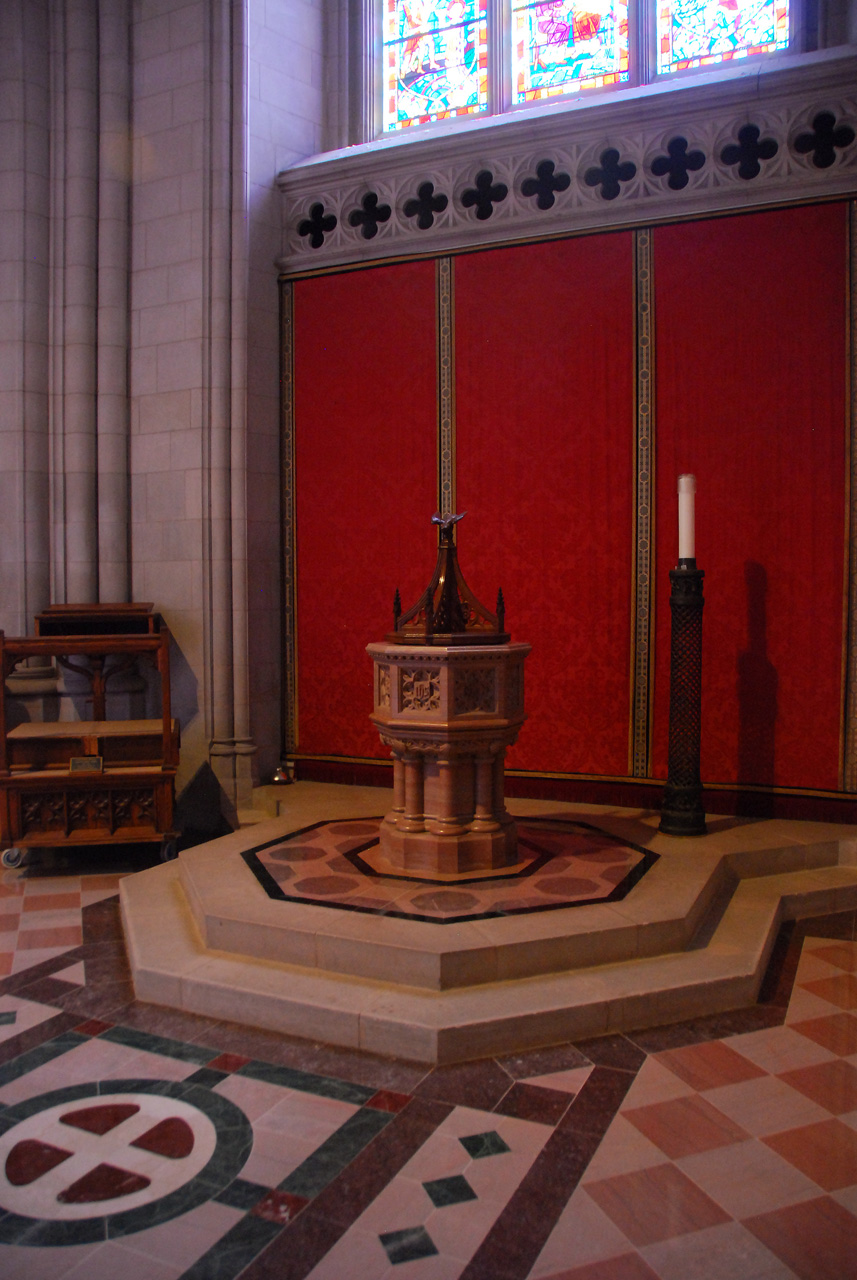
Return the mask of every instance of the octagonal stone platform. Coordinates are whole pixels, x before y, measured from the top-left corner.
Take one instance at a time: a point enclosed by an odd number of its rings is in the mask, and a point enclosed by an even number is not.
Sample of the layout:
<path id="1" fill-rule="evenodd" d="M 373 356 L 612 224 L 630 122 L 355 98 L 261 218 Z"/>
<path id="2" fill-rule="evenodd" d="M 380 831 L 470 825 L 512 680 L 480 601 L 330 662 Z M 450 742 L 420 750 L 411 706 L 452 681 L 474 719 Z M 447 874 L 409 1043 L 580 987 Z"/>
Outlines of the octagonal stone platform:
<path id="1" fill-rule="evenodd" d="M 246 862 L 246 855 L 266 844 L 272 849 L 315 823 L 367 819 L 384 812 L 389 791 L 300 783 L 284 792 L 282 817 L 187 851 L 176 861 L 127 878 L 121 884 L 122 912 L 136 992 L 140 999 L 332 1043 L 425 1062 L 453 1062 L 740 1007 L 754 1001 L 781 920 L 857 907 L 857 828 L 818 823 L 712 818 L 707 838 L 675 840 L 657 833 L 658 813 L 537 801 L 509 802 L 518 820 L 591 825 L 617 841 L 660 856 L 623 898 L 532 912 L 436 921 L 354 911 L 344 906 L 271 898 Z"/>

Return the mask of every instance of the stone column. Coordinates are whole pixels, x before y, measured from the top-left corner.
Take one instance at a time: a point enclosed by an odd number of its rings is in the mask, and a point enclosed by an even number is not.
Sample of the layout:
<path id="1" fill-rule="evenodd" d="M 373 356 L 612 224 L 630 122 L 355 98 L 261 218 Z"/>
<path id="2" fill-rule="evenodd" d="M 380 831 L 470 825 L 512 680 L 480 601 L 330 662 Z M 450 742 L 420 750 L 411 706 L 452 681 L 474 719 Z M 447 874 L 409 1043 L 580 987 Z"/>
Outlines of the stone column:
<path id="1" fill-rule="evenodd" d="M 131 156 L 129 34 L 128 0 L 98 0 L 99 45 L 98 84 L 99 129 L 97 279 L 97 384 L 96 403 L 98 594 L 100 601 L 115 602 L 130 600 L 128 471 L 129 461 L 128 361 L 129 355 L 129 201 Z"/>
<path id="2" fill-rule="evenodd" d="M 224 0 L 206 7 L 206 32 L 210 72 L 207 130 L 207 185 L 203 224 L 209 247 L 207 287 L 210 321 L 205 337 L 209 374 L 206 430 L 209 444 L 209 516 L 210 526 L 209 666 L 212 688 L 210 753 L 212 766 L 230 801 L 239 809 L 249 807 L 252 791 L 252 759 L 255 749 L 250 733 L 247 627 L 246 452 L 246 351 L 247 247 L 245 196 L 246 153 L 245 148 L 246 99 L 244 6 L 237 0 Z"/>
<path id="3" fill-rule="evenodd" d="M 495 768 L 496 756 L 486 754 L 477 757 L 475 764 L 475 808 L 471 829 L 475 831 L 493 831 L 499 829 L 499 824 L 495 817 Z"/>
<path id="4" fill-rule="evenodd" d="M 391 753 L 393 764 L 393 805 L 384 820 L 393 826 L 397 825 L 405 811 L 405 768 L 402 753 L 395 747 L 391 747 Z"/>
<path id="5" fill-rule="evenodd" d="M 423 755 L 415 752 L 403 752 L 405 783 L 405 791 L 404 812 L 397 825 L 399 830 L 410 832 L 421 832 L 425 830 L 424 805 Z"/>
<path id="6" fill-rule="evenodd" d="M 49 150 L 50 104 L 49 18 L 47 0 L 4 0 L 0 5 L 0 80 L 5 108 L 0 116 L 0 153 L 2 157 L 3 213 L 0 222 L 0 386 L 0 536 L 4 550 L 0 562 L 0 627 L 13 635 L 26 633 L 32 625 L 32 617 L 50 601 L 50 545 L 48 400 L 50 204 Z"/>
<path id="7" fill-rule="evenodd" d="M 96 412 L 95 405 L 96 380 L 98 233 L 98 76 L 99 68 L 97 7 L 92 0 L 68 0 L 52 8 L 53 48 L 58 51 L 53 60 L 52 131 L 55 142 L 52 153 L 53 271 L 51 399 L 54 545 L 53 598 L 58 601 L 95 601 L 98 597 Z"/>

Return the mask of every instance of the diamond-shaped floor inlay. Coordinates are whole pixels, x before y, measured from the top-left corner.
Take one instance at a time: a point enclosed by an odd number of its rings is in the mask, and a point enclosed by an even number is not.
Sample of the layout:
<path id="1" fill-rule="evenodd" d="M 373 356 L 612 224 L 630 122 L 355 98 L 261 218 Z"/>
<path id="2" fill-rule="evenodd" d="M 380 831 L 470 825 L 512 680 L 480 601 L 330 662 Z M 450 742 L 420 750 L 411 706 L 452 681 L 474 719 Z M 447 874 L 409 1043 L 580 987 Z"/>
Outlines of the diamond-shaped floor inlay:
<path id="1" fill-rule="evenodd" d="M 454 1205 L 477 1199 L 476 1194 L 463 1175 L 454 1175 L 423 1183 L 423 1186 L 436 1208 L 440 1208 Z"/>
<path id="2" fill-rule="evenodd" d="M 484 1133 L 463 1137 L 459 1140 L 472 1159 L 478 1159 L 507 1152 L 511 1149 L 496 1131 L 489 1131 Z"/>
<path id="3" fill-rule="evenodd" d="M 438 1250 L 428 1233 L 422 1225 L 382 1234 L 379 1238 L 392 1264 L 398 1264 L 439 1254 Z"/>

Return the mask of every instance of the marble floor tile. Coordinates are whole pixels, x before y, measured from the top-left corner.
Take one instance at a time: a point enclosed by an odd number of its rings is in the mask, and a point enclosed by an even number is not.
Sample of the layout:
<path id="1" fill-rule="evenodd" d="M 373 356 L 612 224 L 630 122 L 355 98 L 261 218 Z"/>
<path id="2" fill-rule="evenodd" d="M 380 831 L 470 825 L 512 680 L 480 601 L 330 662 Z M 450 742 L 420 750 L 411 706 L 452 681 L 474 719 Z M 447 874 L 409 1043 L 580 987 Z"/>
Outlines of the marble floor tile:
<path id="1" fill-rule="evenodd" d="M 721 1086 L 738 1083 L 763 1076 L 765 1071 L 745 1057 L 729 1044 L 719 1040 L 685 1047 L 659 1054 L 659 1062 L 695 1090 L 701 1092 Z"/>
<path id="2" fill-rule="evenodd" d="M 58 1011 L 57 1007 L 34 1002 L 11 995 L 0 995 L 0 1043 L 11 1039 L 49 1019 L 55 1017 Z"/>
<path id="3" fill-rule="evenodd" d="M 616 1175 L 653 1167 L 666 1162 L 665 1152 L 628 1120 L 621 1112 L 613 1121 L 590 1162 L 581 1180 L 583 1185 L 590 1181 L 596 1181 Z"/>
<path id="4" fill-rule="evenodd" d="M 857 1220 L 840 1205 L 828 1196 L 744 1220 L 744 1226 L 802 1280 L 842 1280 L 854 1274 L 854 1261 L 857 1256 Z"/>
<path id="5" fill-rule="evenodd" d="M 857 1131 L 836 1119 L 829 1119 L 818 1123 L 767 1135 L 763 1141 L 786 1160 L 826 1191 L 838 1190 L 857 1183 Z"/>
<path id="6" fill-rule="evenodd" d="M 762 1078 L 713 1090 L 705 1095 L 707 1101 L 751 1135 L 760 1136 L 827 1118 L 830 1113 L 776 1076 L 766 1076 Z"/>
<path id="7" fill-rule="evenodd" d="M 676 1162 L 677 1166 L 728 1213 L 738 1219 L 818 1196 L 818 1185 L 761 1141 L 753 1139 L 730 1147 L 725 1147 L 686 1157 Z"/>
<path id="8" fill-rule="evenodd" d="M 813 1023 L 798 1023 L 787 1026 L 771 1027 L 736 1037 L 731 1046 L 744 1057 L 770 1074 L 775 1074 L 829 1060 L 839 1052 L 824 1040 L 836 1035 L 835 1030 L 827 1027 L 828 1019 L 820 1019 Z M 821 1023 L 825 1025 L 818 1038 L 805 1030 Z M 833 1018 L 849 1018 L 853 1015 L 837 1014 Z M 855 1051 L 857 1051 L 857 1036 L 855 1036 Z M 857 1019 L 853 1021 L 857 1033 Z"/>
<path id="9" fill-rule="evenodd" d="M 853 943 L 829 943 L 812 945 L 808 949 L 812 956 L 840 969 L 851 972 L 857 971 L 857 946 Z"/>
<path id="10" fill-rule="evenodd" d="M 108 1241 L 93 1252 L 88 1258 L 66 1273 L 64 1280 L 113 1280 L 124 1275 L 133 1275 L 135 1280 L 178 1280 L 182 1270 L 177 1262 L 169 1262 L 135 1253 L 120 1242 Z"/>
<path id="11" fill-rule="evenodd" d="M 802 1022 L 836 1013 L 841 1011 L 841 1007 L 831 1000 L 823 998 L 818 994 L 801 987 L 796 986 L 790 999 L 785 1021 L 789 1023 Z"/>
<path id="12" fill-rule="evenodd" d="M 4 1280 L 63 1280 L 75 1269 L 79 1275 L 84 1274 L 87 1262 L 102 1244 L 93 1244 L 52 1247 L 28 1247 L 12 1245 L 0 1245 L 0 1264 Z M 126 1270 L 126 1278 L 130 1280 L 130 1272 Z"/>
<path id="13" fill-rule="evenodd" d="M 780 1079 L 833 1114 L 840 1114 L 857 1109 L 857 1067 L 852 1063 L 842 1058 L 781 1073 Z"/>
<path id="14" fill-rule="evenodd" d="M 706 1097 L 694 1095 L 623 1112 L 623 1117 L 672 1159 L 740 1142 L 747 1136 L 746 1131 L 710 1103 Z"/>
<path id="15" fill-rule="evenodd" d="M 662 1064 L 660 1054 L 649 1057 L 639 1070 L 625 1098 L 622 1111 L 693 1095 L 694 1089 L 672 1071 Z"/>
<path id="16" fill-rule="evenodd" d="M 68 982 L 72 982 L 78 985 L 84 985 L 86 980 L 84 962 L 79 961 L 67 967 L 56 972 L 52 977 Z"/>
<path id="17" fill-rule="evenodd" d="M 523 1082 L 540 1086 L 546 1088 L 565 1092 L 574 1096 L 582 1089 L 592 1070 L 592 1064 L 587 1064 L 579 1067 L 573 1067 L 569 1069 L 523 1077 Z"/>
<path id="18" fill-rule="evenodd" d="M 67 944 L 53 946 L 47 946 L 39 948 L 21 949 L 16 950 L 11 967 L 11 973 L 21 973 L 64 954 L 71 949 Z"/>
<path id="19" fill-rule="evenodd" d="M 795 1273 L 759 1239 L 738 1222 L 731 1222 L 698 1231 L 692 1235 L 674 1238 L 641 1249 L 642 1256 L 661 1280 L 795 1280 Z"/>
<path id="20" fill-rule="evenodd" d="M 683 1235 L 729 1221 L 729 1215 L 672 1163 L 587 1184 L 584 1190 L 635 1246 L 641 1246 Z"/>
<path id="21" fill-rule="evenodd" d="M 799 982 L 802 990 L 842 1009 L 857 1009 L 857 974 L 836 972 L 833 976 L 820 978 L 813 980 Z"/>
<path id="22" fill-rule="evenodd" d="M 583 1190 L 577 1190 L 562 1213 L 529 1274 L 530 1280 L 544 1280 L 570 1268 L 587 1266 L 601 1261 L 607 1266 L 616 1258 L 627 1257 L 632 1248 L 629 1239 Z"/>
<path id="23" fill-rule="evenodd" d="M 839 1012 L 792 1024 L 793 1030 L 833 1054 L 845 1056 L 857 1054 L 857 1016 L 851 1013 Z"/>
<path id="24" fill-rule="evenodd" d="M 23 920 L 27 919 L 28 915 L 36 911 L 40 913 L 52 913 L 63 910 L 70 909 L 80 910 L 81 905 L 81 894 L 79 889 L 74 891 L 37 894 L 26 894 L 22 904 Z"/>
<path id="25" fill-rule="evenodd" d="M 82 943 L 82 929 L 78 923 L 64 923 L 55 927 L 48 924 L 44 927 L 20 927 L 17 943 L 17 950 L 30 951 L 61 948 L 70 949 Z"/>
<path id="26" fill-rule="evenodd" d="M 545 1280 L 658 1280 L 658 1276 L 638 1253 L 626 1253 L 600 1262 L 596 1262 L 554 1273 Z"/>

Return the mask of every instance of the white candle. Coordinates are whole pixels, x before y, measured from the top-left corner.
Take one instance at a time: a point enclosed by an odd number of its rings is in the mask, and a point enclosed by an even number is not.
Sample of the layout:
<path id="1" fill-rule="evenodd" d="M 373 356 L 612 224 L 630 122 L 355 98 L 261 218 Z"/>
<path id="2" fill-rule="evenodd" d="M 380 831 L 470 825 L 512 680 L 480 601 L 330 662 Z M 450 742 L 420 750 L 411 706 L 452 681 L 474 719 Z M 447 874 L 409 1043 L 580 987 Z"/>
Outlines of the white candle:
<path id="1" fill-rule="evenodd" d="M 679 560 L 695 559 L 695 540 L 694 497 L 696 490 L 696 480 L 693 474 L 683 474 L 678 477 L 678 510 L 679 532 Z"/>

